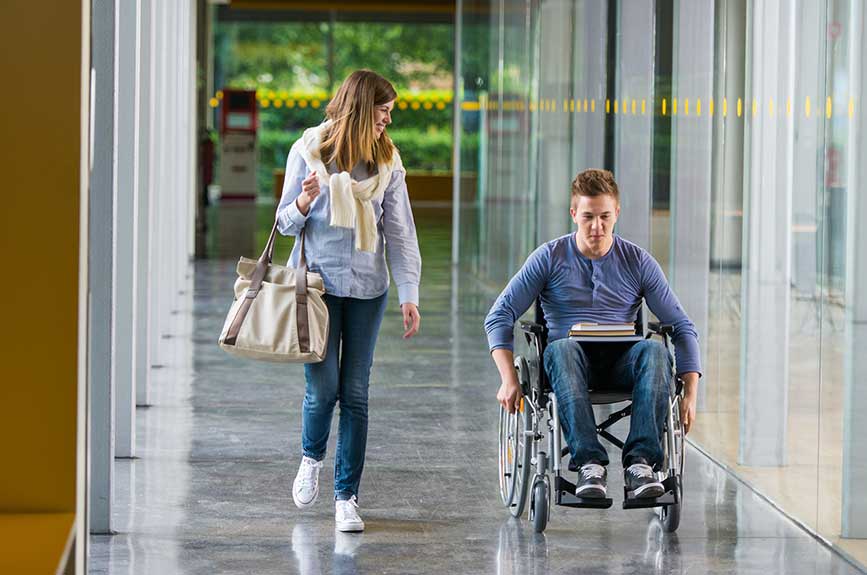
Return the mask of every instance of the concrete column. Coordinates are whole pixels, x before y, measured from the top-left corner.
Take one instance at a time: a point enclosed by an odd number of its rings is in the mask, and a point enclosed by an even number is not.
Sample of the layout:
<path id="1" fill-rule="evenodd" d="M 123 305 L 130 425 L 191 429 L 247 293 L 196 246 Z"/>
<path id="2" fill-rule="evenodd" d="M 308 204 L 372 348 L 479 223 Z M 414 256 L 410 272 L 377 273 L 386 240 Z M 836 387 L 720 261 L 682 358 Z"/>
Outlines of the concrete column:
<path id="1" fill-rule="evenodd" d="M 113 488 L 114 435 L 114 387 L 112 377 L 112 319 L 113 210 L 114 166 L 112 149 L 114 144 L 115 36 L 115 0 L 92 0 L 91 84 L 93 88 L 91 106 L 92 130 L 90 146 L 91 167 L 89 215 L 88 260 L 89 309 L 88 318 L 88 385 L 90 392 L 90 480 L 89 519 L 91 533 L 105 534 L 111 532 L 111 507 Z"/>
<path id="2" fill-rule="evenodd" d="M 463 80 L 462 60 L 463 56 L 462 40 L 463 28 L 463 0 L 456 0 L 455 5 L 454 35 L 453 108 L 453 159 L 452 164 L 453 172 L 452 187 L 453 185 L 452 206 L 451 263 L 453 267 L 453 298 L 456 297 L 454 282 L 458 274 L 457 267 L 460 263 L 461 195 L 461 143 L 463 132 L 462 124 Z M 452 313 L 456 313 L 453 308 Z"/>
<path id="3" fill-rule="evenodd" d="M 191 263 L 196 255 L 196 220 L 198 200 L 198 150 L 199 128 L 198 101 L 198 87 L 199 70 L 197 54 L 197 30 L 199 26 L 197 15 L 199 8 L 198 0 L 185 0 L 184 4 L 186 15 L 186 34 L 187 38 L 186 47 L 187 60 L 186 79 L 186 89 L 188 108 L 186 127 L 187 156 L 186 171 L 187 182 L 185 191 L 186 203 L 186 219 L 184 228 L 186 233 L 186 251 L 184 255 L 184 268 L 187 280 L 193 280 L 193 271 Z M 207 4 L 203 1 L 200 8 L 204 10 Z"/>
<path id="4" fill-rule="evenodd" d="M 541 3 L 539 9 L 540 45 L 538 79 L 538 172 L 537 176 L 538 194 L 537 244 L 569 232 L 570 222 L 568 211 L 571 175 L 570 162 L 570 147 L 572 136 L 572 114 L 562 108 L 564 100 L 572 98 L 575 91 L 569 71 L 573 68 L 573 54 L 568 50 L 575 40 L 574 13 L 573 2 L 562 0 L 553 0 Z"/>
<path id="5" fill-rule="evenodd" d="M 762 0 L 749 3 L 748 53 L 751 57 L 751 72 L 748 77 L 744 110 L 745 120 L 747 165 L 745 170 L 743 300 L 742 308 L 740 430 L 739 464 L 753 466 L 779 466 L 786 464 L 786 439 L 788 396 L 791 263 L 791 210 L 793 163 L 793 131 L 791 122 L 780 120 L 780 106 L 794 90 L 795 34 L 795 9 L 793 4 L 779 0 Z M 776 103 L 772 111 L 770 100 Z"/>
<path id="6" fill-rule="evenodd" d="M 607 73 L 608 9 L 606 3 L 584 0 L 580 0 L 575 3 L 573 18 L 572 63 L 572 93 L 577 105 L 581 105 L 580 112 L 572 114 L 570 166 L 557 198 L 558 204 L 551 207 L 567 217 L 571 195 L 570 183 L 579 172 L 588 168 L 603 168 L 605 147 L 605 120 L 604 105 L 607 94 Z M 574 225 L 567 219 L 565 229 L 561 233 L 574 229 Z M 588 106 L 584 110 L 585 100 Z"/>
<path id="7" fill-rule="evenodd" d="M 164 296 L 165 282 L 170 278 L 166 277 L 163 244 L 163 231 L 166 215 L 170 208 L 166 201 L 168 194 L 165 172 L 168 142 L 166 137 L 167 125 L 166 112 L 171 98 L 166 84 L 169 61 L 165 43 L 167 33 L 168 19 L 166 13 L 167 4 L 165 0 L 152 0 L 153 4 L 152 20 L 153 40 L 151 55 L 153 62 L 153 97 L 151 102 L 152 128 L 150 143 L 151 159 L 150 172 L 149 233 L 148 295 L 149 321 L 148 337 L 149 369 L 162 366 L 161 346 L 162 308 L 166 304 Z"/>
<path id="8" fill-rule="evenodd" d="M 654 78 L 654 3 L 643 0 L 621 0 L 618 12 L 618 25 L 616 75 L 616 95 L 619 100 L 619 112 L 615 117 L 615 145 L 614 173 L 620 191 L 621 213 L 617 227 L 617 233 L 649 250 L 651 246 L 650 239 L 651 192 L 654 96 L 653 88 Z"/>
<path id="9" fill-rule="evenodd" d="M 567 185 L 579 171 L 589 168 L 604 168 L 604 152 L 605 126 L 604 103 L 607 96 L 607 52 L 608 10 L 605 3 L 585 0 L 578 0 L 574 8 L 572 73 L 573 92 L 576 103 L 581 102 L 581 112 L 573 115 L 571 142 L 571 168 Z M 586 99 L 588 109 L 583 108 Z M 568 197 L 572 191 L 567 187 Z M 564 205 L 568 208 L 568 199 Z"/>
<path id="10" fill-rule="evenodd" d="M 828 35 L 827 7 L 825 2 L 801 2 L 797 4 L 796 25 L 796 70 L 794 91 L 792 95 L 793 119 L 797 136 L 794 143 L 792 210 L 792 285 L 803 296 L 816 298 L 820 281 L 819 246 L 821 242 L 819 228 L 819 213 L 820 197 L 823 193 L 824 167 L 821 161 L 825 139 L 825 122 L 815 120 L 815 111 L 806 118 L 804 107 L 807 98 L 813 101 L 813 106 L 820 110 L 826 94 L 826 44 Z M 817 327 L 820 320 L 816 317 L 812 319 Z M 814 329 L 818 337 L 819 327 Z"/>
<path id="11" fill-rule="evenodd" d="M 137 112 L 136 108 L 137 70 L 136 46 L 137 42 L 137 5 L 133 2 L 120 2 L 117 7 L 116 22 L 117 28 L 115 47 L 117 53 L 115 69 L 115 124 L 114 153 L 116 169 L 114 192 L 114 270 L 113 293 L 114 308 L 113 325 L 113 375 L 116 393 L 115 457 L 133 457 L 135 441 L 135 388 L 133 359 L 135 290 L 134 285 L 134 259 L 136 188 L 136 139 Z"/>
<path id="12" fill-rule="evenodd" d="M 736 115 L 736 101 L 744 96 L 746 29 L 746 0 L 726 0 L 717 6 L 719 21 L 716 27 L 719 39 L 718 68 L 722 77 L 715 90 L 715 101 L 713 161 L 714 195 L 712 202 L 711 241 L 711 267 L 716 268 L 721 267 L 728 271 L 741 268 L 742 239 L 744 140 L 744 121 Z M 726 114 L 721 113 L 725 104 Z"/>
<path id="13" fill-rule="evenodd" d="M 849 130 L 848 162 L 849 170 L 847 217 L 847 302 L 844 422 L 842 506 L 842 536 L 848 538 L 867 538 L 867 499 L 863 495 L 867 489 L 867 391 L 867 358 L 863 352 L 867 341 L 867 230 L 863 224 L 867 219 L 867 162 L 862 161 L 867 153 L 867 116 L 863 108 L 867 94 L 867 58 L 862 50 L 867 35 L 867 10 L 862 2 L 853 2 L 851 6 L 850 67 L 851 102 L 854 109 Z"/>
<path id="14" fill-rule="evenodd" d="M 134 224 L 135 236 L 135 260 L 134 362 L 134 375 L 137 406 L 149 405 L 148 383 L 150 370 L 149 353 L 149 283 L 150 233 L 151 173 L 154 96 L 153 91 L 154 78 L 153 41 L 153 0 L 137 0 L 138 16 L 137 46 L 138 66 L 136 161 L 136 199 Z"/>
<path id="15" fill-rule="evenodd" d="M 708 298 L 710 254 L 710 228 L 712 126 L 708 100 L 713 94 L 714 34 L 715 17 L 713 0 L 678 0 L 675 4 L 672 101 L 667 112 L 672 115 L 672 148 L 671 249 L 669 279 L 684 308 L 696 326 L 702 346 L 703 359 L 707 356 L 705 339 L 708 332 Z M 708 385 L 700 385 L 699 403 Z"/>

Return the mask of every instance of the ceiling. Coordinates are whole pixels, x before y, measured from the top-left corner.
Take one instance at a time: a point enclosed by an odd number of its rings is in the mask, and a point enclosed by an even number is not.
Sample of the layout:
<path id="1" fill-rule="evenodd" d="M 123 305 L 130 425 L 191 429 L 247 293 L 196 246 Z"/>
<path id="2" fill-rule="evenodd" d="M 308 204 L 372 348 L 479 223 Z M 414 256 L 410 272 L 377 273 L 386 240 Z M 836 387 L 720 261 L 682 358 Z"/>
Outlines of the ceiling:
<path id="1" fill-rule="evenodd" d="M 446 23 L 453 23 L 455 11 L 455 0 L 426 0 L 422 1 L 400 0 L 380 0 L 372 1 L 350 0 L 337 0 L 330 2 L 287 0 L 232 0 L 218 7 L 217 17 L 221 21 L 344 21 Z"/>

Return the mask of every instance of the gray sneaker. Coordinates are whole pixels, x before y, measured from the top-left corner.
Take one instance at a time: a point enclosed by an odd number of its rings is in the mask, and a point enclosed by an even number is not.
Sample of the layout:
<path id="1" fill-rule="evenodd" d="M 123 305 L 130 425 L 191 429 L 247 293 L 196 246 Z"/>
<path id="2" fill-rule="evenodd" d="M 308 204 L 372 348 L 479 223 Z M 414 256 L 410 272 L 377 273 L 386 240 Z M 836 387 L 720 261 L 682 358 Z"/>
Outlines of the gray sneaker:
<path id="1" fill-rule="evenodd" d="M 635 498 L 657 498 L 664 494 L 664 486 L 658 480 L 650 465 L 641 462 L 631 464 L 624 472 L 624 480 L 628 492 L 632 492 Z"/>
<path id="2" fill-rule="evenodd" d="M 606 485 L 607 473 L 604 466 L 594 463 L 588 463 L 581 466 L 579 470 L 579 475 L 575 495 L 584 498 L 605 498 L 607 491 Z"/>

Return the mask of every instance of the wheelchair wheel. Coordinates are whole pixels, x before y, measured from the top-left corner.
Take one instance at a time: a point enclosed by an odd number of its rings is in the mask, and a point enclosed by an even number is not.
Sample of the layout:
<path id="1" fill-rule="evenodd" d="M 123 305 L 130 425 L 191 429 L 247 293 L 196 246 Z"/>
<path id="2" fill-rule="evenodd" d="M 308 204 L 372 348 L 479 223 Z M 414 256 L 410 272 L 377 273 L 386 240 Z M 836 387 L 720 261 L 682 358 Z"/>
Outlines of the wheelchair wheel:
<path id="1" fill-rule="evenodd" d="M 533 485 L 532 504 L 532 521 L 535 533 L 541 533 L 545 531 L 549 517 L 549 487 L 547 481 L 538 477 Z"/>
<path id="2" fill-rule="evenodd" d="M 682 479 L 685 460 L 685 452 L 684 431 L 680 417 L 680 397 L 676 397 L 672 403 L 671 424 L 671 433 L 666 425 L 665 441 L 663 442 L 665 459 L 664 464 L 664 469 L 669 469 L 669 461 L 673 458 L 675 463 L 676 481 L 676 494 L 678 503 L 672 505 L 660 507 L 659 514 L 661 522 L 666 532 L 672 533 L 676 531 L 679 526 L 683 501 Z"/>
<path id="3" fill-rule="evenodd" d="M 501 499 L 512 515 L 518 518 L 523 512 L 527 496 L 527 487 L 530 470 L 530 459 L 529 438 L 525 432 L 531 430 L 531 421 L 522 400 L 521 409 L 511 414 L 501 407 L 499 423 L 499 483 Z"/>

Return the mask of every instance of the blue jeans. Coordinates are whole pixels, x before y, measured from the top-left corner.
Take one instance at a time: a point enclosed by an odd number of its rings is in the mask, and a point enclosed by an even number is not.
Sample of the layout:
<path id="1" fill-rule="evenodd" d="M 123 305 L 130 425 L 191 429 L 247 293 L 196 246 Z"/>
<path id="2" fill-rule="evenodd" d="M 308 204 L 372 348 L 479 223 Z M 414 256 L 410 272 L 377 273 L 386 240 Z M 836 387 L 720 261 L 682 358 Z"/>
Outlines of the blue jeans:
<path id="1" fill-rule="evenodd" d="M 606 466 L 609 462 L 606 450 L 599 441 L 589 391 L 632 391 L 632 410 L 629 433 L 621 453 L 624 468 L 637 458 L 644 458 L 652 466 L 661 464 L 663 459 L 661 440 L 664 424 L 667 418 L 672 369 L 671 359 L 663 344 L 657 341 L 645 340 L 633 344 L 603 343 L 579 343 L 568 338 L 555 341 L 547 346 L 544 353 L 544 368 L 559 405 L 559 416 L 571 456 L 570 469 L 577 470 L 581 465 L 593 461 Z"/>
<path id="2" fill-rule="evenodd" d="M 329 330 L 326 356 L 323 362 L 305 365 L 306 387 L 302 417 L 302 450 L 304 455 L 318 461 L 324 459 L 335 405 L 339 401 L 340 411 L 336 452 L 334 490 L 336 499 L 348 499 L 357 494 L 364 464 L 368 426 L 368 399 L 369 377 L 376 341 L 386 306 L 387 293 L 373 299 L 359 299 L 347 297 L 323 296 L 329 312 Z"/>

